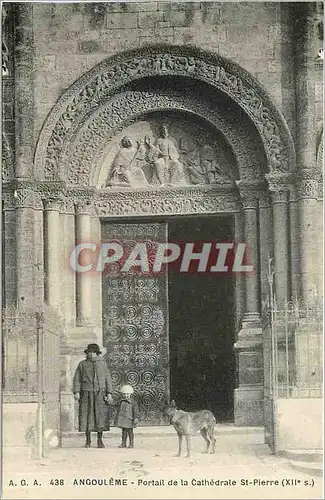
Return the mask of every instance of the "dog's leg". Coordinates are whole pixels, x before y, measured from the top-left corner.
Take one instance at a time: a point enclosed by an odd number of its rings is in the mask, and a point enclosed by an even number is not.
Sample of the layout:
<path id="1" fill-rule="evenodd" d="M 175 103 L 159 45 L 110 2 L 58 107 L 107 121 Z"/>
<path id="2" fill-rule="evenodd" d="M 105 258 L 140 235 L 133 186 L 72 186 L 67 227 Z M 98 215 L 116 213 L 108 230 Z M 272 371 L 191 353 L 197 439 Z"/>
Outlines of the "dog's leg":
<path id="1" fill-rule="evenodd" d="M 208 453 L 210 445 L 210 442 L 207 436 L 208 433 L 206 428 L 204 428 L 200 430 L 201 434 L 204 439 L 206 443 L 206 448 L 204 452 L 204 453 Z"/>
<path id="2" fill-rule="evenodd" d="M 182 440 L 182 434 L 178 432 L 177 435 L 178 433 L 178 439 L 179 447 L 178 454 L 175 456 L 179 457 L 181 456 Z"/>
<path id="3" fill-rule="evenodd" d="M 190 440 L 190 435 L 188 434 L 185 435 L 187 447 L 187 453 L 186 458 L 189 458 L 190 456 L 191 451 Z"/>
<path id="4" fill-rule="evenodd" d="M 215 446 L 216 440 L 214 436 L 214 425 L 213 423 L 210 427 L 209 425 L 208 433 L 210 440 L 212 444 L 212 448 L 210 453 L 213 454 L 215 451 Z"/>

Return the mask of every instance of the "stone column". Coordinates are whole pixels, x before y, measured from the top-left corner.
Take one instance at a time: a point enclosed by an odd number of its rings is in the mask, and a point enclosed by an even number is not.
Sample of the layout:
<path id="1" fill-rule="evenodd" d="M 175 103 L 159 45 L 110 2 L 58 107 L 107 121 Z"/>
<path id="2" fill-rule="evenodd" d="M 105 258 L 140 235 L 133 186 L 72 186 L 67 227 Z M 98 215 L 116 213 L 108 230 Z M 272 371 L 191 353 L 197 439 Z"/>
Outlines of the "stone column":
<path id="1" fill-rule="evenodd" d="M 30 3 L 25 3 L 21 2 L 14 5 L 15 17 L 15 57 L 14 61 L 15 77 L 15 125 L 16 129 L 15 138 L 15 154 L 16 158 L 15 169 L 17 178 L 32 177 L 34 144 L 33 122 L 34 114 L 34 87 L 33 60 L 34 56 L 33 51 L 33 10 L 34 6 Z"/>
<path id="2" fill-rule="evenodd" d="M 250 263 L 252 263 L 254 267 L 254 271 L 249 275 L 245 276 L 245 294 L 246 298 L 245 305 L 245 314 L 243 320 L 243 328 L 247 327 L 250 328 L 260 327 L 260 296 L 259 273 L 259 258 L 258 213 L 258 193 L 254 187 L 246 186 L 240 186 L 243 207 L 244 229 L 245 242 L 247 245 L 250 257 Z"/>
<path id="3" fill-rule="evenodd" d="M 301 297 L 304 302 L 314 301 L 318 280 L 317 276 L 321 271 L 322 265 L 321 263 L 322 257 L 319 251 L 316 234 L 318 209 L 318 185 L 317 172 L 314 170 L 304 169 L 297 172 L 296 179 L 296 194 L 298 206 L 299 233 L 300 267 Z"/>
<path id="4" fill-rule="evenodd" d="M 261 298 L 261 311 L 268 303 L 268 296 L 269 290 L 267 278 L 269 259 L 273 258 L 273 225 L 270 195 L 268 191 L 264 191 L 259 193 L 259 235 L 260 257 L 260 276 Z"/>
<path id="5" fill-rule="evenodd" d="M 75 274 L 70 264 L 70 259 L 75 243 L 75 209 L 72 200 L 66 199 L 60 215 L 60 222 L 63 236 L 62 238 L 61 245 L 63 258 L 61 264 L 62 278 L 62 289 L 64 293 L 61 296 L 61 305 L 64 315 L 66 327 L 74 327 L 76 322 L 76 291 Z"/>
<path id="6" fill-rule="evenodd" d="M 16 255 L 17 247 L 16 238 L 17 240 L 16 226 L 15 199 L 12 192 L 7 192 L 2 194 L 3 202 L 3 216 L 2 221 L 3 225 L 2 229 L 3 233 L 3 247 L 2 245 L 3 253 L 2 257 L 3 267 L 2 269 L 3 273 L 2 279 L 3 289 L 3 300 L 2 307 L 16 306 L 16 291 L 17 287 L 16 272 L 16 268 L 17 260 Z"/>
<path id="7" fill-rule="evenodd" d="M 92 316 L 94 325 L 95 325 L 98 341 L 101 344 L 103 340 L 102 333 L 102 274 L 98 272 L 94 272 L 92 276 Z M 101 239 L 101 224 L 99 218 L 94 212 L 91 218 L 91 231 L 92 241 L 98 245 L 100 245 Z"/>
<path id="8" fill-rule="evenodd" d="M 60 310 L 61 272 L 60 266 L 61 252 L 60 243 L 62 235 L 60 221 L 60 208 L 62 205 L 62 200 L 45 201 L 45 277 L 45 299 L 52 308 Z"/>
<path id="9" fill-rule="evenodd" d="M 323 253 L 323 236 L 324 232 L 323 217 L 324 212 L 323 197 L 323 175 L 321 171 L 318 176 L 318 189 L 317 212 L 316 217 L 317 221 L 317 225 L 316 229 L 317 235 L 317 241 L 318 253 L 317 260 L 319 263 L 319 271 L 316 276 L 317 282 L 317 293 L 319 298 L 323 298 L 323 274 L 324 270 Z"/>
<path id="10" fill-rule="evenodd" d="M 32 182 L 23 182 L 17 184 L 17 188 L 13 194 L 15 201 L 15 217 L 16 223 L 15 227 L 16 235 L 16 294 L 17 306 L 33 307 L 43 301 L 42 282 L 43 263 L 35 249 L 35 245 L 39 243 L 39 233 L 37 234 L 36 230 L 42 230 L 42 221 L 41 217 L 42 205 L 40 194 L 35 190 Z"/>
<path id="11" fill-rule="evenodd" d="M 283 308 L 285 302 L 291 299 L 292 292 L 291 287 L 291 273 L 290 262 L 291 258 L 290 253 L 290 239 L 289 198 L 290 188 L 292 181 L 291 174 L 271 173 L 266 176 L 271 194 L 273 209 L 273 234 L 274 248 L 275 288 L 276 299 L 278 308 Z"/>
<path id="12" fill-rule="evenodd" d="M 250 260 L 254 266 L 254 272 L 249 276 L 244 276 L 245 284 L 245 312 L 242 324 L 235 347 L 237 356 L 239 387 L 235 390 L 234 399 L 235 424 L 240 426 L 251 425 L 263 425 L 264 421 L 263 382 L 263 354 L 262 333 L 260 319 L 259 259 L 258 212 L 258 190 L 255 184 L 244 185 L 238 181 L 243 207 L 243 213 L 245 242 L 249 245 L 250 253 Z"/>
<path id="13" fill-rule="evenodd" d="M 291 188 L 289 198 L 290 229 L 291 258 L 291 278 L 292 298 L 294 299 L 300 296 L 301 287 L 300 278 L 300 255 L 299 248 L 300 244 L 299 239 L 299 224 L 298 203 L 296 197 L 296 192 L 294 188 Z"/>
<path id="14" fill-rule="evenodd" d="M 241 323 L 243 319 L 245 312 L 245 306 L 246 302 L 245 293 L 245 277 L 241 275 L 236 275 L 236 287 L 235 291 L 236 297 L 236 333 L 240 330 Z M 235 242 L 244 242 L 245 238 L 244 233 L 244 224 L 243 215 L 242 211 L 235 213 Z"/>
<path id="15" fill-rule="evenodd" d="M 77 316 L 77 323 L 79 326 L 92 325 L 92 288 L 91 275 L 88 273 L 76 273 L 76 294 Z M 92 208 L 90 202 L 88 203 L 78 203 L 76 206 L 76 244 L 83 243 L 87 243 L 91 242 L 91 220 Z"/>
<path id="16" fill-rule="evenodd" d="M 315 32 L 316 28 L 317 6 L 317 2 L 302 2 L 291 6 L 294 21 L 295 19 L 294 42 L 295 58 L 296 80 L 296 101 L 298 104 L 296 108 L 296 154 L 298 170 L 305 168 L 313 168 L 315 164 L 315 89 L 314 66 L 316 42 L 316 36 Z"/>
<path id="17" fill-rule="evenodd" d="M 61 352 L 62 380 L 61 393 L 61 412 L 62 432 L 69 432 L 77 430 L 77 426 L 78 406 L 75 401 L 72 392 L 72 378 L 79 362 L 84 356 L 83 352 L 88 343 L 101 343 L 101 339 L 98 339 L 98 333 L 94 324 L 93 311 L 92 305 L 93 303 L 92 285 L 93 275 L 87 274 L 77 273 L 69 278 L 69 285 L 66 281 L 66 294 L 68 291 L 70 299 L 72 295 L 71 284 L 71 280 L 75 280 L 76 290 L 75 298 L 76 326 L 71 325 L 67 325 L 66 337 Z M 92 241 L 92 216 L 93 210 L 90 202 L 80 202 L 75 205 L 75 213 L 73 225 L 75 232 L 72 232 L 72 222 L 70 215 L 66 215 L 67 228 L 70 232 L 71 250 L 73 245 Z M 72 242 L 71 238 L 75 233 L 76 237 Z M 82 261 L 81 257 L 78 262 Z"/>

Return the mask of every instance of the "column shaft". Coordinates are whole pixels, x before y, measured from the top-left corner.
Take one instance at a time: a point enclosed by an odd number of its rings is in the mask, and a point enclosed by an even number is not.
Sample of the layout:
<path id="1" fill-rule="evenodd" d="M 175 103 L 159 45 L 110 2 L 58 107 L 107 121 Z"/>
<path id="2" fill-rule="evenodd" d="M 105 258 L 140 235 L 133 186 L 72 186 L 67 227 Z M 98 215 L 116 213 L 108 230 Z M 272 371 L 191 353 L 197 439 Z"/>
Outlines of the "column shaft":
<path id="1" fill-rule="evenodd" d="M 45 297 L 49 305 L 54 308 L 60 308 L 60 286 L 61 288 L 60 277 L 60 218 L 59 207 L 54 204 L 48 203 L 45 209 L 45 273 L 46 277 L 45 282 Z"/>
<path id="2" fill-rule="evenodd" d="M 268 301 L 268 296 L 269 290 L 267 278 L 268 271 L 269 259 L 273 257 L 273 226 L 272 213 L 270 204 L 269 193 L 264 191 L 259 198 L 259 225 L 260 269 L 261 302 L 261 309 Z"/>
<path id="3" fill-rule="evenodd" d="M 301 294 L 303 301 L 307 302 L 314 299 L 316 289 L 315 276 L 321 271 L 319 267 L 317 242 L 315 239 L 315 229 L 317 209 L 317 200 L 307 199 L 300 199 L 298 202 L 299 226 L 300 250 L 301 289 Z"/>
<path id="4" fill-rule="evenodd" d="M 254 266 L 254 270 L 252 274 L 245 277 L 246 298 L 245 315 L 244 320 L 253 321 L 258 321 L 260 316 L 260 304 L 259 281 L 259 266 L 258 243 L 257 205 L 257 199 L 254 200 L 255 207 L 246 199 L 244 202 L 244 207 L 243 211 L 244 215 L 244 227 L 245 241 L 248 247 L 251 262 Z"/>
<path id="5" fill-rule="evenodd" d="M 235 292 L 236 296 L 236 331 L 239 331 L 241 323 L 245 313 L 246 299 L 245 280 L 245 276 L 237 275 L 236 278 L 236 288 Z M 243 242 L 245 238 L 244 231 L 244 223 L 242 211 L 235 214 L 235 238 L 236 242 Z"/>
<path id="6" fill-rule="evenodd" d="M 288 301 L 291 297 L 291 289 L 289 281 L 289 264 L 290 260 L 289 235 L 289 222 L 288 199 L 288 191 L 284 191 L 282 192 L 273 193 L 273 216 L 274 238 L 274 255 L 275 277 L 275 288 L 277 304 L 278 307 L 282 308 L 286 301 Z"/>
<path id="7" fill-rule="evenodd" d="M 33 124 L 34 114 L 34 81 L 33 62 L 34 58 L 33 49 L 33 4 L 27 3 L 19 3 L 15 5 L 15 59 L 14 63 L 15 73 L 15 147 L 16 159 L 15 170 L 17 178 L 31 177 L 32 175 L 34 144 Z"/>
<path id="8" fill-rule="evenodd" d="M 297 173 L 296 186 L 297 205 L 299 226 L 300 275 L 301 283 L 301 298 L 306 302 L 314 300 L 316 291 L 316 282 L 319 280 L 316 277 L 320 271 L 320 259 L 321 261 L 316 232 L 317 228 L 318 202 L 318 184 L 317 173 L 312 169 L 302 169 Z"/>
<path id="9" fill-rule="evenodd" d="M 296 108 L 297 131 L 296 136 L 296 148 L 298 169 L 303 168 L 309 168 L 314 166 L 316 158 L 315 151 L 314 134 L 315 130 L 314 126 L 315 120 L 315 83 L 314 72 L 315 46 L 315 33 L 316 25 L 315 21 L 316 11 L 316 2 L 302 2 L 292 6 L 295 23 L 295 39 L 294 43 L 295 53 L 296 81 L 296 102 L 300 104 Z"/>
<path id="10" fill-rule="evenodd" d="M 77 312 L 77 323 L 80 325 L 91 323 L 92 309 L 91 305 L 92 301 L 91 275 L 88 272 L 82 273 L 76 273 L 76 290 Z M 81 212 L 79 207 L 79 212 L 76 216 L 76 235 L 77 243 L 86 243 L 91 241 L 91 217 L 90 213 Z"/>
<path id="11" fill-rule="evenodd" d="M 3 216 L 2 223 L 3 221 L 3 236 L 2 247 L 3 253 L 2 257 L 3 261 L 3 307 L 15 306 L 16 302 L 16 290 L 17 286 L 16 281 L 16 251 L 17 247 L 16 240 L 17 237 L 16 232 L 16 216 L 13 204 L 8 194 L 5 198 Z"/>

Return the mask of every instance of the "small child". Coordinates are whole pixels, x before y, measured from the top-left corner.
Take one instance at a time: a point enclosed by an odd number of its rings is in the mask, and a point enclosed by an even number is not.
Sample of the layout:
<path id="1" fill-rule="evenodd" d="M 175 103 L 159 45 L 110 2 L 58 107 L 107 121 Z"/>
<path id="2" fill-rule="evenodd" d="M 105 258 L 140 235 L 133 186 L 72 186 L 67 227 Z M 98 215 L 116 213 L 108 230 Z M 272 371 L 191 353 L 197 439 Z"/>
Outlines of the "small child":
<path id="1" fill-rule="evenodd" d="M 115 426 L 122 428 L 122 442 L 119 448 L 126 448 L 127 437 L 129 437 L 129 444 L 128 448 L 134 448 L 134 437 L 133 428 L 137 426 L 139 416 L 138 413 L 138 406 L 131 396 L 134 392 L 132 386 L 128 385 L 123 385 L 120 391 L 122 398 L 118 406 L 115 421 Z"/>

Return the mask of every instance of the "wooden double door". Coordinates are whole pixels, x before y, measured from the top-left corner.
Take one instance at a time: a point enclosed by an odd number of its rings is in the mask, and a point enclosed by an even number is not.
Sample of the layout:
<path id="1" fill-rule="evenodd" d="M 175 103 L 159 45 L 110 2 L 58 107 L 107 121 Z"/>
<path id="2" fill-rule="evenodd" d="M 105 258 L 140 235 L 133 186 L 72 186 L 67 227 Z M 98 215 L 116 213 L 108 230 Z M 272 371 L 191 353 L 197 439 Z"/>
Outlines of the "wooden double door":
<path id="1" fill-rule="evenodd" d="M 236 370 L 233 347 L 234 339 L 234 280 L 230 275 L 214 276 L 204 273 L 181 273 L 178 266 L 166 266 L 158 273 L 153 273 L 152 263 L 156 256 L 157 243 L 173 242 L 182 245 L 187 242 L 230 241 L 233 237 L 233 221 L 231 217 L 176 217 L 161 221 L 140 221 L 106 222 L 102 224 L 102 242 L 118 242 L 124 249 L 124 259 L 106 266 L 103 275 L 103 341 L 107 351 L 107 360 L 111 370 L 114 387 L 117 392 L 122 384 L 132 384 L 140 409 L 140 425 L 162 425 L 166 423 L 163 412 L 165 402 L 174 398 L 178 406 L 186 410 L 209 408 L 215 413 L 219 421 L 233 420 L 233 391 L 235 386 Z M 137 243 L 146 245 L 149 268 L 144 265 L 126 269 L 125 263 Z"/>

